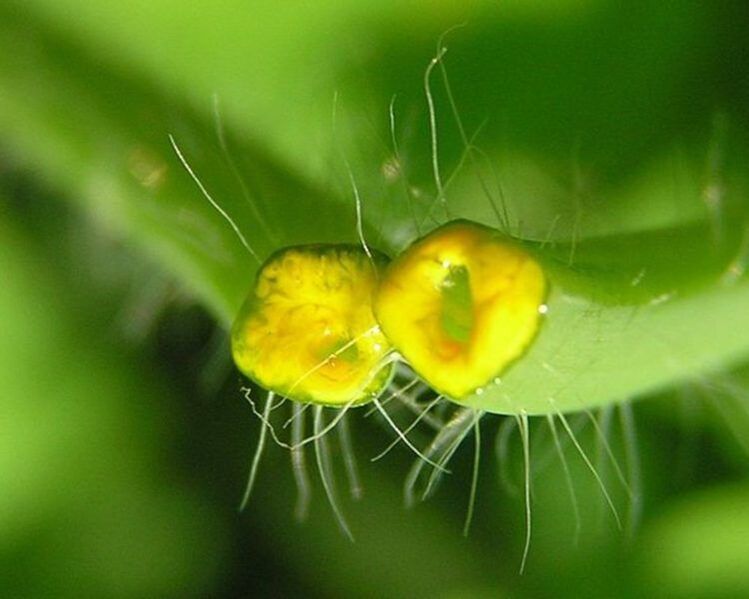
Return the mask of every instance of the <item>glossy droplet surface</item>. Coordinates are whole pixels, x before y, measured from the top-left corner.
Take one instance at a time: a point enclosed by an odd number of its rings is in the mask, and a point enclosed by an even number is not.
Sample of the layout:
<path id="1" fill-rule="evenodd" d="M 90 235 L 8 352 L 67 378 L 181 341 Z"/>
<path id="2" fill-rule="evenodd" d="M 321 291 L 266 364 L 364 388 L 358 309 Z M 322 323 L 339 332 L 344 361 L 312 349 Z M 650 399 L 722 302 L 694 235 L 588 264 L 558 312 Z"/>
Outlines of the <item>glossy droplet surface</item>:
<path id="1" fill-rule="evenodd" d="M 547 289 L 546 278 L 538 262 L 518 243 L 487 227 L 466 221 L 456 221 L 443 226 L 413 244 L 385 269 L 374 303 L 375 315 L 383 331 L 396 349 L 425 381 L 436 390 L 453 399 L 461 399 L 487 385 L 523 353 L 537 333 L 542 316 L 539 307 L 543 305 Z"/>
<path id="2" fill-rule="evenodd" d="M 239 369 L 263 387 L 293 400 L 328 405 L 343 405 L 350 402 L 363 403 L 378 395 L 390 381 L 393 365 L 382 366 L 385 356 L 391 349 L 390 343 L 380 330 L 372 312 L 372 301 L 379 274 L 388 261 L 384 256 L 375 252 L 372 261 L 360 247 L 344 245 L 316 245 L 286 248 L 271 256 L 260 269 L 254 286 L 239 313 L 232 330 L 232 355 Z"/>

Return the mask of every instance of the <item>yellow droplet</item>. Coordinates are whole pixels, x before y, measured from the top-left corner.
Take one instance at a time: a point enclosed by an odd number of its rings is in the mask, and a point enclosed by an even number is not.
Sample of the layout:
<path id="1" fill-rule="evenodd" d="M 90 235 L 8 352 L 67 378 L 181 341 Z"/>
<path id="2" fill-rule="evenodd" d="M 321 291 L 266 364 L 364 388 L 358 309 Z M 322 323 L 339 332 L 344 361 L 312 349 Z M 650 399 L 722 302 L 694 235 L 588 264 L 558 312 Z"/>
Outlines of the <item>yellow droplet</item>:
<path id="1" fill-rule="evenodd" d="M 487 227 L 467 221 L 456 221 L 443 226 L 416 242 L 386 268 L 374 301 L 374 311 L 381 328 L 394 347 L 420 376 L 436 390 L 453 399 L 460 399 L 486 386 L 522 354 L 537 333 L 546 294 L 546 280 L 540 265 L 520 244 Z"/>
<path id="2" fill-rule="evenodd" d="M 371 260 L 360 247 L 345 245 L 316 245 L 286 248 L 275 254 L 261 267 L 254 286 L 239 313 L 232 330 L 232 352 L 235 363 L 242 372 L 265 388 L 293 400 L 328 405 L 340 405 L 365 402 L 378 395 L 390 381 L 393 365 L 383 362 L 391 347 L 373 317 L 372 300 L 379 274 L 388 260 L 375 251 Z"/>

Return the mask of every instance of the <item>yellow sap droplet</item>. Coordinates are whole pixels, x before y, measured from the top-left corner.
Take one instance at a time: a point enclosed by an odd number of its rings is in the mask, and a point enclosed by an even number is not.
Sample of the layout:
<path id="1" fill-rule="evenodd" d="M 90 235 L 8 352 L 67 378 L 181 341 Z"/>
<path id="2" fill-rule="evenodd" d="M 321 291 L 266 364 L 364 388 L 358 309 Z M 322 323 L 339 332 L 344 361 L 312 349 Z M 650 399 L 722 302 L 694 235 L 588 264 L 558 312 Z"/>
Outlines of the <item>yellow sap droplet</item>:
<path id="1" fill-rule="evenodd" d="M 383 331 L 395 348 L 421 377 L 436 390 L 453 399 L 460 399 L 481 389 L 492 381 L 523 353 L 537 333 L 547 288 L 545 276 L 539 264 L 522 246 L 488 227 L 466 221 L 455 221 L 438 229 L 416 242 L 386 268 L 374 301 L 375 315 Z"/>
<path id="2" fill-rule="evenodd" d="M 293 246 L 277 252 L 260 269 L 254 286 L 236 318 L 232 332 L 232 355 L 239 369 L 263 387 L 293 400 L 329 405 L 365 402 L 378 395 L 390 381 L 393 365 L 381 366 L 391 346 L 373 316 L 372 301 L 379 275 L 388 259 L 374 251 L 372 261 L 360 247 L 340 245 Z"/>

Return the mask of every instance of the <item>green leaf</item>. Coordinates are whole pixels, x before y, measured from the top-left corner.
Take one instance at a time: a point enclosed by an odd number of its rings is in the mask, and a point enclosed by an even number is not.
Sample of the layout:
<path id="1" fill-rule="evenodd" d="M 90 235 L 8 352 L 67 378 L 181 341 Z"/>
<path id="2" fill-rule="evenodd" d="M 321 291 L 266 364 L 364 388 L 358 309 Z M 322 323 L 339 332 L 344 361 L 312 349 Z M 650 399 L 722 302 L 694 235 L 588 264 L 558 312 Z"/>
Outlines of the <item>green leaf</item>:
<path id="1" fill-rule="evenodd" d="M 251 282 L 258 263 L 185 173 L 167 141 L 171 133 L 197 175 L 261 259 L 280 247 L 303 242 L 356 242 L 355 209 L 344 166 L 349 161 L 364 200 L 365 234 L 372 244 L 393 253 L 445 219 L 436 208 L 422 79 L 439 33 L 458 15 L 426 12 L 420 19 L 402 23 L 403 9 L 371 3 L 320 3 L 313 9 L 277 10 L 265 3 L 250 14 L 232 1 L 200 16 L 174 2 L 142 3 L 122 13 L 77 1 L 63 10 L 58 3 L 36 0 L 22 8 L 0 8 L 0 135 L 13 154 L 129 242 L 138 243 L 228 327 Z M 438 146 L 450 217 L 465 217 L 498 227 L 497 213 L 510 233 L 534 244 L 552 282 L 547 321 L 532 348 L 501 380 L 468 403 L 499 413 L 572 411 L 633 398 L 693 376 L 727 367 L 749 356 L 749 287 L 741 272 L 746 263 L 746 151 L 704 105 L 697 120 L 691 103 L 672 103 L 669 78 L 700 65 L 681 62 L 683 52 L 713 35 L 712 12 L 658 9 L 632 17 L 586 10 L 540 14 L 521 29 L 526 37 L 495 44 L 507 30 L 506 16 L 479 2 L 466 10 L 480 18 L 455 35 L 448 65 L 464 130 L 471 135 L 489 110 L 512 117 L 509 133 L 491 119 L 479 140 L 486 153 L 467 152 L 436 68 L 431 79 L 437 107 Z M 212 89 L 226 101 L 227 156 L 223 153 L 213 114 Z M 395 92 L 397 154 L 388 142 L 387 105 Z M 599 40 L 602 25 L 620 34 Z M 633 31 L 647 31 L 651 39 L 645 46 Z M 600 61 L 580 62 L 594 50 L 600 51 Z M 339 99 L 335 126 L 331 124 L 335 91 Z M 548 88 L 556 83 L 558 101 L 549 101 Z"/>

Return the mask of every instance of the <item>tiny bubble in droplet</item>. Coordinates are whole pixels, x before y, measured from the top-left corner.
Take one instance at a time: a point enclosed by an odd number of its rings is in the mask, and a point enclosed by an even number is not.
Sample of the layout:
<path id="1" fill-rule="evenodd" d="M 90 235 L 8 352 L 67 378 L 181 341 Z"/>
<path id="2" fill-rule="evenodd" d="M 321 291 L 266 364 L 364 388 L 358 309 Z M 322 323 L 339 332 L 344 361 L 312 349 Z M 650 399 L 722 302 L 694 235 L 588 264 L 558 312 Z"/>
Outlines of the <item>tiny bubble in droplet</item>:
<path id="1" fill-rule="evenodd" d="M 548 305 L 544 304 L 540 304 L 538 308 L 538 312 L 539 314 L 544 315 L 548 313 L 549 309 Z"/>
<path id="2" fill-rule="evenodd" d="M 476 395 L 480 395 L 483 394 L 484 389 L 483 388 L 479 388 L 475 390 Z"/>

